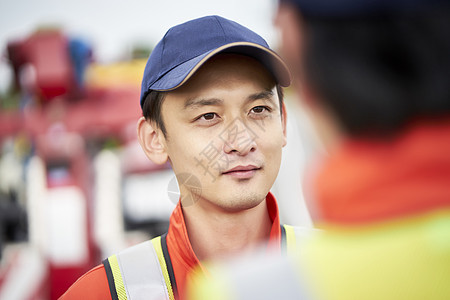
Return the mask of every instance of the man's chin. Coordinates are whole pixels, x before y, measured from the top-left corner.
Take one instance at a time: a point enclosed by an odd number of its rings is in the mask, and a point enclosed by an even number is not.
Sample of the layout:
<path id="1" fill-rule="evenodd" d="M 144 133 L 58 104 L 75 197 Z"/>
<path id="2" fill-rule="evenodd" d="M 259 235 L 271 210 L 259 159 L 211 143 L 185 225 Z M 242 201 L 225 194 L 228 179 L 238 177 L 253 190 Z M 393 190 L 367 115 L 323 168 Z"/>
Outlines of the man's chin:
<path id="1" fill-rule="evenodd" d="M 259 205 L 265 200 L 266 196 L 261 193 L 249 193 L 248 191 L 245 193 L 234 193 L 226 197 L 222 198 L 219 204 L 223 210 L 228 211 L 226 212 L 234 213 L 255 208 Z"/>

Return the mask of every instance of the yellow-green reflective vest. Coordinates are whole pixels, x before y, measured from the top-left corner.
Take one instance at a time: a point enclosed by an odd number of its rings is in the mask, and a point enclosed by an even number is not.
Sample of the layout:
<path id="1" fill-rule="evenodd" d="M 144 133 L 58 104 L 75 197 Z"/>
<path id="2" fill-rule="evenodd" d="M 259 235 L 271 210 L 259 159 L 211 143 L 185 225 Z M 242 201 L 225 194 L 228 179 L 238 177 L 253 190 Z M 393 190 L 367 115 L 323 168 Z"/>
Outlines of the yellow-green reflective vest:
<path id="1" fill-rule="evenodd" d="M 142 299 L 151 300 L 174 300 L 179 298 L 171 260 L 167 249 L 166 234 L 160 236 L 126 249 L 118 254 L 109 257 L 103 261 L 107 276 L 111 295 L 113 300 L 138 300 Z M 283 253 L 292 253 L 299 245 L 300 237 L 303 237 L 308 229 L 285 225 L 281 225 L 281 248 Z"/>

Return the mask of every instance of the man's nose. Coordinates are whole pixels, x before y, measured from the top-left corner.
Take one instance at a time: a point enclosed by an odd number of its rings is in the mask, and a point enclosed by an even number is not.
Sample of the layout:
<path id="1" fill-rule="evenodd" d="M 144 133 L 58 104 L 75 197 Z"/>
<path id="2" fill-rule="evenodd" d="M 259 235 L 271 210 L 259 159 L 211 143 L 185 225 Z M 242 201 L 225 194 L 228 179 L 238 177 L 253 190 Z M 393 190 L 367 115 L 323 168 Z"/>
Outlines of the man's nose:
<path id="1" fill-rule="evenodd" d="M 224 143 L 223 149 L 225 153 L 230 154 L 234 152 L 240 155 L 245 156 L 250 152 L 256 150 L 256 135 L 241 119 L 237 119 L 233 121 L 233 122 L 221 136 Z"/>

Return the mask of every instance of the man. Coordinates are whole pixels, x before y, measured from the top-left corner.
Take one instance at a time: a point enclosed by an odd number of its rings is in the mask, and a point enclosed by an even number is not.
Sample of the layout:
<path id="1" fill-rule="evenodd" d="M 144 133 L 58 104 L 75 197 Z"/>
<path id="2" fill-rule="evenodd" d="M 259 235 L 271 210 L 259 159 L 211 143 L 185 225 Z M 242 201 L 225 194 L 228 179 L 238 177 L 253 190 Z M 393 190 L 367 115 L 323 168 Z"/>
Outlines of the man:
<path id="1" fill-rule="evenodd" d="M 330 156 L 323 161 L 309 193 L 311 211 L 316 224 L 323 229 L 322 233 L 308 241 L 291 261 L 276 259 L 270 261 L 265 267 L 252 262 L 237 265 L 223 273 L 219 270 L 222 280 L 204 283 L 200 278 L 193 287 L 193 299 L 373 299 L 450 299 L 450 123 L 450 8 L 449 1 L 354 0 L 328 1 L 286 0 L 281 2 L 276 21 L 282 32 L 283 53 L 296 78 L 295 85 L 303 102 L 316 122 L 319 133 L 329 147 Z M 290 272 L 291 277 L 281 276 Z"/>
<path id="2" fill-rule="evenodd" d="M 192 271 L 208 273 L 200 261 L 223 257 L 250 250 L 262 244 L 279 254 L 289 241 L 295 240 L 295 233 L 292 227 L 280 227 L 277 204 L 270 190 L 279 170 L 282 148 L 286 143 L 286 113 L 283 109 L 281 86 L 290 85 L 290 74 L 282 61 L 259 35 L 232 21 L 216 16 L 208 16 L 179 25 L 170 29 L 151 54 L 144 71 L 140 102 L 144 114 L 137 124 L 138 138 L 145 153 L 154 163 L 163 164 L 170 161 L 180 187 L 180 200 L 171 217 L 167 234 L 112 256 L 82 277 L 63 295 L 61 299 L 183 299 L 186 280 Z"/>

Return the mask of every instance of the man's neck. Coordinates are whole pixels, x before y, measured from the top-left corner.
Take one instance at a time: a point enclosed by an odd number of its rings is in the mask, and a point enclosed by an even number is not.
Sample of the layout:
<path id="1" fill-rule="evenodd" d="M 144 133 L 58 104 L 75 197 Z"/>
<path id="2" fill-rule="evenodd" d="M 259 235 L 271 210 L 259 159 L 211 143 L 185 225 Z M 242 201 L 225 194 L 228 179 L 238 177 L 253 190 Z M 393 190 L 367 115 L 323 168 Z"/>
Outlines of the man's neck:
<path id="1" fill-rule="evenodd" d="M 221 258 L 246 251 L 250 251 L 259 245 L 269 237 L 272 224 L 267 209 L 266 199 L 258 205 L 258 206 L 238 212 L 229 212 L 219 209 L 213 209 L 200 205 L 194 205 L 183 208 L 183 213 L 190 242 L 197 257 L 199 260 Z"/>

